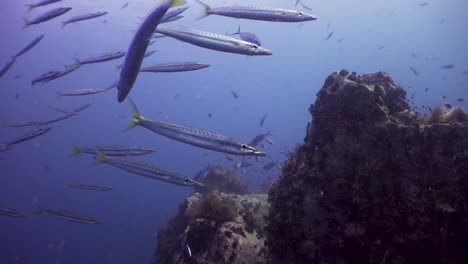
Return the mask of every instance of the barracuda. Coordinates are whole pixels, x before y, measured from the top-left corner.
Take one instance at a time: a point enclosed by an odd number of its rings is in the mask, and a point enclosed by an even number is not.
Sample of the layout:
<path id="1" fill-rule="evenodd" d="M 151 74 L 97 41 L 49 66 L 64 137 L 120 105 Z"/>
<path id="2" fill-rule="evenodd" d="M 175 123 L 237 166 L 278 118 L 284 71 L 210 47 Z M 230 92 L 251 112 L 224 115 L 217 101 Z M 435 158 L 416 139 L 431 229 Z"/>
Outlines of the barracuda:
<path id="1" fill-rule="evenodd" d="M 188 144 L 202 148 L 225 153 L 244 156 L 267 156 L 265 152 L 258 150 L 253 147 L 233 139 L 207 130 L 194 128 L 173 123 L 149 119 L 141 115 L 131 98 L 129 98 L 133 111 L 133 116 L 131 121 L 130 128 L 137 126 L 140 126 L 167 137 Z"/>

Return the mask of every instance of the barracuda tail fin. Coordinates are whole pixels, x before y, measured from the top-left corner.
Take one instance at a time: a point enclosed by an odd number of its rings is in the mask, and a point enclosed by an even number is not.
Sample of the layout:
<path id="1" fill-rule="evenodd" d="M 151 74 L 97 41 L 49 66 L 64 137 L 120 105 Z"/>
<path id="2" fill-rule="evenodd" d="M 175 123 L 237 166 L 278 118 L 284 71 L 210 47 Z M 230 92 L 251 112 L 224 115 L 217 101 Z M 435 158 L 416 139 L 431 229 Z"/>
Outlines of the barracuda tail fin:
<path id="1" fill-rule="evenodd" d="M 0 152 L 1 152 L 5 151 L 9 149 L 8 145 L 4 144 L 0 144 Z"/>
<path id="2" fill-rule="evenodd" d="M 62 31 L 67 24 L 66 22 L 62 22 L 62 26 L 61 29 Z"/>
<path id="3" fill-rule="evenodd" d="M 35 210 L 36 215 L 37 214 L 41 214 L 45 212 L 45 209 L 43 208 L 39 208 Z"/>
<path id="4" fill-rule="evenodd" d="M 23 17 L 24 23 L 23 29 L 27 28 L 30 24 L 30 23 L 25 17 L 24 19 Z"/>
<path id="5" fill-rule="evenodd" d="M 73 156 L 75 156 L 79 154 L 81 149 L 80 146 L 76 145 L 73 147 L 72 157 Z"/>
<path id="6" fill-rule="evenodd" d="M 96 164 L 101 164 L 103 163 L 108 159 L 107 155 L 106 155 L 100 151 L 96 148 Z"/>
<path id="7" fill-rule="evenodd" d="M 199 3 L 203 8 L 202 13 L 199 17 L 194 20 L 200 20 L 204 18 L 209 15 L 210 15 L 209 12 L 211 8 L 210 6 L 198 0 L 195 0 L 195 2 Z"/>
<path id="8" fill-rule="evenodd" d="M 26 12 L 30 12 L 34 7 L 34 5 L 32 4 L 26 4 L 27 8 L 28 6 L 28 11 Z"/>
<path id="9" fill-rule="evenodd" d="M 172 0 L 171 6 L 174 7 L 174 6 L 178 6 L 186 4 L 186 1 L 184 0 Z"/>
<path id="10" fill-rule="evenodd" d="M 130 102 L 132 109 L 132 117 L 129 124 L 128 129 L 130 129 L 137 126 L 139 122 L 142 118 L 142 116 L 137 107 L 131 98 L 129 96 L 128 101 Z"/>

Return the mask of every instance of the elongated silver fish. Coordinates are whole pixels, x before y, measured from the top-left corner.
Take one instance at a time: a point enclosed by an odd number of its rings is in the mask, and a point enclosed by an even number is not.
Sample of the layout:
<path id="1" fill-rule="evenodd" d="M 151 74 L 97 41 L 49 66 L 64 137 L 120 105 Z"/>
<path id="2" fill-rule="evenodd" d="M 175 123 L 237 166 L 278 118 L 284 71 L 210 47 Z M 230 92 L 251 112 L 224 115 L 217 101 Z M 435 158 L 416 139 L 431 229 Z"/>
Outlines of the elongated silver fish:
<path id="1" fill-rule="evenodd" d="M 180 15 L 188 9 L 190 8 L 187 6 L 184 7 L 182 7 L 174 8 L 174 9 L 169 11 L 165 14 L 161 20 L 161 24 L 164 21 L 168 20 L 174 17 L 176 17 Z"/>
<path id="2" fill-rule="evenodd" d="M 137 146 L 115 145 L 97 145 L 89 147 L 83 146 L 79 146 L 75 145 L 73 148 L 73 156 L 77 155 L 80 153 L 84 153 L 96 155 L 98 149 L 102 153 L 108 156 L 133 156 L 144 155 L 156 152 L 156 150 Z"/>
<path id="3" fill-rule="evenodd" d="M 56 92 L 59 97 L 68 96 L 79 96 L 90 95 L 99 93 L 104 92 L 110 90 L 108 89 L 79 89 L 81 90 L 76 90 L 69 92 L 62 92 L 56 91 Z"/>
<path id="4" fill-rule="evenodd" d="M 255 147 L 266 138 L 270 135 L 271 135 L 270 130 L 265 134 L 260 134 L 255 137 L 250 143 L 250 145 Z"/>
<path id="5" fill-rule="evenodd" d="M 70 113 L 78 114 L 80 112 L 88 108 L 94 104 L 92 103 L 87 103 L 70 110 L 66 110 L 58 107 L 52 106 L 50 106 L 48 107 L 57 111 L 65 114 Z"/>
<path id="6" fill-rule="evenodd" d="M 121 51 L 115 51 L 117 52 L 112 52 L 100 55 L 93 56 L 83 59 L 79 59 L 79 60 L 82 65 L 87 64 L 97 63 L 104 62 L 121 58 L 121 57 L 125 56 L 125 52 Z"/>
<path id="7" fill-rule="evenodd" d="M 165 18 L 161 19 L 160 24 L 165 23 L 166 23 L 178 20 L 184 17 L 182 16 L 178 15 L 180 16 L 175 16 L 167 18 Z"/>
<path id="8" fill-rule="evenodd" d="M 278 161 L 273 161 L 263 166 L 263 170 L 270 170 L 274 168 L 275 167 L 280 168 L 279 163 Z"/>
<path id="9" fill-rule="evenodd" d="M 73 72 L 79 68 L 80 68 L 81 64 L 79 60 L 75 60 L 75 63 L 71 65 L 67 66 L 63 70 L 59 71 L 51 71 L 36 78 L 32 80 L 32 85 L 34 85 L 37 83 L 44 83 L 57 79 Z"/>
<path id="10" fill-rule="evenodd" d="M 316 20 L 318 17 L 295 10 L 265 7 L 232 6 L 211 8 L 211 7 L 198 0 L 195 0 L 199 3 L 204 7 L 204 11 L 200 19 L 209 15 L 217 15 L 230 17 L 234 18 L 256 20 L 275 22 L 302 22 Z"/>
<path id="11" fill-rule="evenodd" d="M 171 7 L 185 3 L 185 0 L 163 0 L 158 6 L 154 8 L 141 24 L 136 32 L 128 49 L 120 75 L 118 87 L 118 102 L 122 102 L 130 92 L 137 77 L 147 48 L 151 38 L 156 28 L 167 11 Z"/>
<path id="12" fill-rule="evenodd" d="M 59 74 L 60 74 L 60 71 L 50 71 L 37 77 L 32 80 L 32 86 L 33 86 L 38 83 L 42 83 L 45 82 L 50 79 Z"/>
<path id="13" fill-rule="evenodd" d="M 99 152 L 97 149 L 98 154 L 96 160 L 98 164 L 102 163 L 106 163 L 131 173 L 135 174 L 149 178 L 174 184 L 176 185 L 193 187 L 197 186 L 202 187 L 204 185 L 188 177 L 183 176 L 175 172 L 170 171 L 156 166 L 155 165 L 127 158 L 119 157 L 111 157 Z"/>
<path id="14" fill-rule="evenodd" d="M 237 39 L 232 37 L 200 30 L 183 27 L 174 27 L 160 26 L 156 29 L 156 33 L 160 33 L 173 38 L 201 47 L 224 52 L 248 55 L 272 55 L 271 51 L 252 43 Z"/>
<path id="15" fill-rule="evenodd" d="M 0 215 L 4 216 L 13 217 L 25 217 L 25 214 L 21 212 L 11 208 L 8 208 L 0 207 Z"/>
<path id="16" fill-rule="evenodd" d="M 64 109 L 54 106 L 49 105 L 48 108 L 55 110 L 58 112 L 65 113 L 63 114 L 68 113 L 73 113 L 75 115 L 80 115 L 76 112 L 72 112 L 74 111 Z"/>
<path id="17" fill-rule="evenodd" d="M 0 70 L 0 78 L 10 69 L 15 62 L 16 61 L 16 57 L 11 57 L 9 61 L 7 61 L 7 62 Z"/>
<path id="18" fill-rule="evenodd" d="M 150 50 L 152 51 L 147 51 L 145 54 L 144 58 L 146 58 L 150 56 L 156 52 L 158 50 Z M 121 69 L 123 64 L 121 64 L 119 65 L 116 66 L 116 71 Z M 119 85 L 118 84 L 118 81 L 117 81 L 115 86 Z"/>
<path id="19" fill-rule="evenodd" d="M 67 182 L 67 187 L 70 188 L 80 189 L 85 190 L 102 191 L 108 191 L 112 190 L 112 187 L 108 186 L 90 185 L 80 184 L 76 184 L 69 182 Z"/>
<path id="20" fill-rule="evenodd" d="M 204 64 L 196 62 L 176 62 L 172 63 L 164 63 L 146 67 L 141 68 L 139 72 L 150 72 L 154 73 L 161 72 L 177 72 L 192 71 L 201 69 L 206 68 L 210 66 L 209 64 Z"/>
<path id="21" fill-rule="evenodd" d="M 87 216 L 79 215 L 75 213 L 69 211 L 61 210 L 53 210 L 42 208 L 38 208 L 35 212 L 38 214 L 47 214 L 52 215 L 60 219 L 72 222 L 87 224 L 103 224 L 103 222 L 95 218 L 94 218 Z"/>
<path id="22" fill-rule="evenodd" d="M 88 103 L 81 105 L 71 110 L 71 112 L 80 112 L 92 106 L 94 104 L 92 103 Z"/>
<path id="23" fill-rule="evenodd" d="M 45 80 L 44 82 L 48 82 L 59 78 L 64 76 L 75 71 L 76 70 L 81 67 L 80 61 L 77 60 L 76 63 L 65 67 L 65 69 L 52 76 L 52 77 Z"/>
<path id="24" fill-rule="evenodd" d="M 39 127 L 35 129 L 27 132 L 9 141 L 1 147 L 0 148 L 4 148 L 5 146 L 8 148 L 9 148 L 14 145 L 37 137 L 42 135 L 46 133 L 52 129 L 49 127 Z"/>
<path id="25" fill-rule="evenodd" d="M 66 96 L 80 96 L 96 94 L 98 93 L 105 92 L 114 88 L 118 85 L 117 84 L 116 81 L 109 86 L 105 88 L 99 89 L 84 89 L 76 90 L 69 92 L 56 92 L 59 97 Z"/>
<path id="26" fill-rule="evenodd" d="M 41 121 L 40 125 L 46 125 L 60 121 L 67 119 L 76 115 L 76 112 L 68 112 L 54 118 L 43 121 Z"/>
<path id="27" fill-rule="evenodd" d="M 44 121 L 39 120 L 23 122 L 10 124 L 6 124 L 3 126 L 8 127 L 16 127 L 37 126 L 43 126 L 52 123 L 60 121 L 71 117 L 86 109 L 92 105 L 92 103 L 88 103 L 71 110 L 67 110 L 52 106 L 49 106 L 49 108 L 53 109 L 59 112 L 63 113 L 63 115 Z"/>
<path id="28" fill-rule="evenodd" d="M 38 24 L 42 23 L 62 15 L 66 13 L 72 9 L 71 7 L 59 7 L 61 8 L 56 8 L 49 11 L 31 20 L 30 21 L 24 18 L 24 28 L 25 28 L 31 25 Z"/>
<path id="29" fill-rule="evenodd" d="M 76 109 L 79 111 L 74 110 L 66 112 L 61 115 L 54 118 L 43 121 L 40 122 L 41 127 L 42 126 L 46 125 L 60 121 L 67 119 L 76 115 L 77 115 L 77 113 L 89 107 L 91 105 L 87 104 Z"/>
<path id="30" fill-rule="evenodd" d="M 259 126 L 262 127 L 268 115 L 268 111 L 267 113 L 265 113 L 262 117 L 260 121 Z"/>
<path id="31" fill-rule="evenodd" d="M 173 123 L 149 119 L 141 115 L 133 101 L 130 99 L 133 111 L 132 121 L 131 119 L 130 127 L 140 126 L 169 138 L 175 140 L 198 147 L 211 150 L 235 155 L 248 156 L 266 156 L 266 153 L 258 150 L 253 147 L 233 139 L 207 130 L 194 128 Z"/>
<path id="32" fill-rule="evenodd" d="M 35 126 L 39 126 L 41 123 L 41 121 L 26 121 L 28 122 L 24 122 L 9 124 L 5 124 L 5 127 L 20 127 Z"/>
<path id="33" fill-rule="evenodd" d="M 42 0 L 34 4 L 29 4 L 25 5 L 28 7 L 28 12 L 35 8 L 42 6 L 43 6 L 51 4 L 62 1 L 63 0 Z"/>
<path id="34" fill-rule="evenodd" d="M 34 47 L 41 41 L 44 36 L 44 34 L 41 35 L 37 37 L 30 43 L 16 54 L 15 57 L 18 57 L 22 55 L 33 48 Z"/>
<path id="35" fill-rule="evenodd" d="M 63 22 L 62 23 L 62 29 L 68 24 L 81 21 L 87 20 L 103 16 L 109 13 L 107 12 L 94 12 L 96 13 L 92 13 L 76 16 L 71 18 Z"/>

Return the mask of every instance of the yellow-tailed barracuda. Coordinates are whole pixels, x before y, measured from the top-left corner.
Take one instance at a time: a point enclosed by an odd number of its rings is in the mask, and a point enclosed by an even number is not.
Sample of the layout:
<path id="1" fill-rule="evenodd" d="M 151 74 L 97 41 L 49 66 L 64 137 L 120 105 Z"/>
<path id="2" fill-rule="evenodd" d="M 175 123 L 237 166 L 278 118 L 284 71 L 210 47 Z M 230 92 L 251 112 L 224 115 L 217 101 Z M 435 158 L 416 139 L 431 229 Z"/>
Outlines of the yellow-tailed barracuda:
<path id="1" fill-rule="evenodd" d="M 159 167 L 155 165 L 132 159 L 121 157 L 111 157 L 104 154 L 97 150 L 98 156 L 97 154 L 96 161 L 98 164 L 102 163 L 106 163 L 131 173 L 135 174 L 149 178 L 182 186 L 197 187 L 203 187 L 204 185 L 190 178 L 168 170 Z"/>
<path id="2" fill-rule="evenodd" d="M 150 119 L 141 115 L 133 101 L 129 98 L 131 104 L 133 109 L 133 116 L 129 127 L 131 128 L 136 126 L 140 126 L 167 137 L 171 139 L 202 148 L 235 155 L 246 156 L 267 156 L 265 152 L 258 150 L 251 146 L 233 139 L 207 130 L 194 128 L 193 127 L 185 126 L 174 123 Z"/>

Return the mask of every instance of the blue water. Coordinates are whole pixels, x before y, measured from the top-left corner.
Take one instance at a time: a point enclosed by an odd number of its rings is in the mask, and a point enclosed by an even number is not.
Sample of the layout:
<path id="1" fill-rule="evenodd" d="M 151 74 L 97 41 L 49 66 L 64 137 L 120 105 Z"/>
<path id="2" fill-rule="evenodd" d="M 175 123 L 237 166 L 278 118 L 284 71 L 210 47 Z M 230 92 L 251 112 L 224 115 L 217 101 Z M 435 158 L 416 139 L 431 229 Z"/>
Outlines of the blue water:
<path id="1" fill-rule="evenodd" d="M 25 0 L 5 1 L 0 2 L 0 61 L 1 65 L 38 35 L 46 34 L 39 45 L 19 58 L 7 74 L 0 79 L 0 121 L 11 123 L 52 118 L 60 114 L 47 107 L 52 105 L 70 109 L 91 101 L 94 105 L 77 116 L 51 125 L 53 129 L 45 135 L 17 145 L 10 151 L 0 153 L 0 204 L 27 213 L 25 218 L 0 217 L 0 263 L 147 263 L 151 260 L 156 243 L 156 231 L 175 213 L 181 201 L 190 193 L 190 189 L 132 175 L 108 165 L 94 165 L 92 156 L 71 157 L 72 145 L 118 144 L 139 145 L 158 149 L 157 153 L 136 158 L 191 176 L 209 163 L 231 165 L 221 153 L 200 149 L 170 140 L 139 127 L 125 132 L 130 114 L 130 105 L 126 102 L 118 104 L 116 91 L 78 98 L 57 98 L 56 91 L 106 87 L 118 78 L 115 68 L 123 59 L 99 64 L 85 65 L 73 73 L 45 84 L 31 87 L 32 79 L 50 70 L 56 70 L 73 63 L 73 59 L 118 50 L 126 51 L 139 21 L 137 17 L 146 15 L 159 1 L 147 0 L 130 1 L 127 8 L 121 9 L 127 0 L 67 0 L 26 13 Z M 184 19 L 171 23 L 224 34 L 235 32 L 239 24 L 242 30 L 256 33 L 264 47 L 273 50 L 273 56 L 250 57 L 207 50 L 168 38 L 162 39 L 148 49 L 159 51 L 145 60 L 144 65 L 176 61 L 197 61 L 211 64 L 210 68 L 193 72 L 166 74 L 140 74 L 130 94 L 144 115 L 207 129 L 248 142 L 256 135 L 271 130 L 274 146 L 264 146 L 270 157 L 262 159 L 262 163 L 284 159 L 283 146 L 291 148 L 302 142 L 307 124 L 311 118 L 307 110 L 328 74 L 335 70 L 346 69 L 360 73 L 386 71 L 410 94 L 415 94 L 414 105 L 434 107 L 446 103 L 467 107 L 467 102 L 457 102 L 457 98 L 468 98 L 467 85 L 468 37 L 466 33 L 468 2 L 464 0 L 430 0 L 428 6 L 418 7 L 424 1 L 406 0 L 383 1 L 303 0 L 313 11 L 297 8 L 320 17 L 316 21 L 301 23 L 278 23 L 243 20 L 212 16 L 195 22 L 201 7 L 192 1 Z M 104 220 L 104 225 L 80 225 L 33 213 L 39 207 L 70 210 Z M 23 17 L 31 18 L 60 5 L 74 7 L 69 13 L 45 23 L 23 29 Z M 278 177 L 278 170 L 266 173 L 257 165 L 242 172 L 242 179 L 254 192 L 267 177 Z M 294 8 L 295 0 L 241 1 L 222 1 L 219 5 L 236 4 Z M 68 25 L 62 31 L 60 22 L 72 16 L 94 11 L 109 11 L 108 15 L 97 19 Z M 66 189 L 67 180 L 79 183 L 111 185 L 114 190 L 104 193 Z M 0 142 L 5 142 L 31 128 L 0 128 Z M 259 120 L 265 112 L 269 114 L 263 127 L 259 128 Z M 439 69 L 443 64 L 453 64 L 456 68 L 449 70 Z M 416 76 L 408 70 L 413 66 L 421 75 Z M 231 89 L 240 94 L 238 99 L 232 98 Z M 328 40 L 324 40 L 332 30 L 335 34 Z"/>

